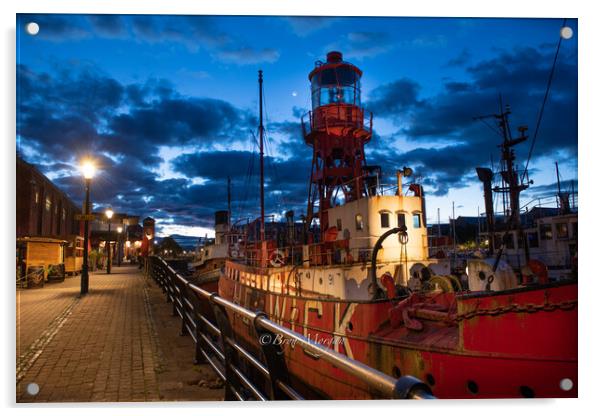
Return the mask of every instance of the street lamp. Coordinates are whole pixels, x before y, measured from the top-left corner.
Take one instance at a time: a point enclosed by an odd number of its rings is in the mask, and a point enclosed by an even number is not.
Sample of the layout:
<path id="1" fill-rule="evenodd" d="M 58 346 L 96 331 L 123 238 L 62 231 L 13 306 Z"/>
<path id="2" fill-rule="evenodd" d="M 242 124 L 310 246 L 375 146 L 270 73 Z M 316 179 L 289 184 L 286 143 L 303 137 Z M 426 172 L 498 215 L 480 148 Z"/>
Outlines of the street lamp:
<path id="1" fill-rule="evenodd" d="M 105 214 L 108 220 L 108 242 L 107 240 L 108 245 L 107 266 L 107 274 L 111 274 L 111 265 L 112 261 L 111 254 L 111 239 L 110 241 L 111 235 L 110 237 L 111 229 L 111 220 L 113 216 L 114 212 L 113 213 L 112 209 L 108 208 L 105 212 Z"/>
<path id="2" fill-rule="evenodd" d="M 91 160 L 85 160 L 81 166 L 81 170 L 84 177 L 85 189 L 84 218 L 84 239 L 82 272 L 80 284 L 81 285 L 80 292 L 82 296 L 88 293 L 89 285 L 88 262 L 88 247 L 89 243 L 88 239 L 89 229 L 90 201 L 90 184 L 95 172 L 95 166 Z"/>
<path id="3" fill-rule="evenodd" d="M 122 266 L 121 265 L 121 261 L 123 256 L 122 251 L 121 236 L 122 238 L 123 227 L 119 226 L 117 229 L 118 235 L 117 247 L 118 261 L 118 267 Z"/>

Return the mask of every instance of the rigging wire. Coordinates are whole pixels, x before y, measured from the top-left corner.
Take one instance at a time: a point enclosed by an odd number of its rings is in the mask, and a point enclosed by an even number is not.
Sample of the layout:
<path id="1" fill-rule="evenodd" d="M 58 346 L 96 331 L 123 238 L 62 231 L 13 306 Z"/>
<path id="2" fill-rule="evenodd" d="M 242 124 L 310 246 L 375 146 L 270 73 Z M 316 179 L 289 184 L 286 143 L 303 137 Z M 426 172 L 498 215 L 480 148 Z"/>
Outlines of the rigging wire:
<path id="1" fill-rule="evenodd" d="M 254 164 L 256 155 L 255 151 L 257 143 L 254 133 L 251 130 L 251 138 L 250 155 L 247 168 L 247 172 L 245 178 L 243 188 L 243 197 L 239 201 L 237 209 L 238 213 L 241 218 L 245 215 L 247 207 L 247 203 L 250 198 L 249 196 L 252 179 L 254 172 Z"/>
<path id="2" fill-rule="evenodd" d="M 546 90 L 538 116 L 536 127 L 529 151 L 525 166 L 525 169 L 521 177 L 521 184 L 524 180 L 529 164 L 535 144 L 541 123 L 545 106 L 549 95 L 550 90 L 554 72 L 556 65 L 562 40 L 562 36 L 559 36 L 559 38 L 552 66 L 548 78 Z M 565 27 L 567 18 L 564 18 L 562 25 L 562 27 Z"/>
<path id="3" fill-rule="evenodd" d="M 267 127 L 270 124 L 267 106 L 266 94 L 264 89 L 263 96 L 263 102 L 265 121 L 266 126 L 264 126 L 264 135 L 265 141 L 264 141 L 266 153 L 267 166 L 272 180 L 270 181 L 273 186 L 270 192 L 271 193 L 275 190 L 280 190 L 281 186 L 281 179 L 277 169 L 275 168 L 273 158 L 272 146 L 272 142 L 270 138 L 271 132 Z M 279 192 L 276 199 L 277 209 L 279 211 L 283 204 L 282 193 L 283 192 Z"/>

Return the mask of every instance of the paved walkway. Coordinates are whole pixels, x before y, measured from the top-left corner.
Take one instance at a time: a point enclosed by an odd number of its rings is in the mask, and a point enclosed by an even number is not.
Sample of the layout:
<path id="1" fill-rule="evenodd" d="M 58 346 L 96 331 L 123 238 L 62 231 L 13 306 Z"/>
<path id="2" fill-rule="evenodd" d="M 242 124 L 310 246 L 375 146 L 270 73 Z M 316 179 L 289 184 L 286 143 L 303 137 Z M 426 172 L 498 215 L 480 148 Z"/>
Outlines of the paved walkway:
<path id="1" fill-rule="evenodd" d="M 90 290 L 88 295 L 79 298 L 80 278 L 69 278 L 63 283 L 46 285 L 43 289 L 17 290 L 17 402 L 131 401 L 182 400 L 221 400 L 224 392 L 220 389 L 213 390 L 196 386 L 200 382 L 215 379 L 215 375 L 205 367 L 193 367 L 192 362 L 194 348 L 191 338 L 177 336 L 180 326 L 177 318 L 170 316 L 171 307 L 154 284 L 147 282 L 135 267 L 114 267 L 111 276 L 101 272 L 90 274 Z M 34 396 L 27 391 L 36 386 L 40 389 Z"/>

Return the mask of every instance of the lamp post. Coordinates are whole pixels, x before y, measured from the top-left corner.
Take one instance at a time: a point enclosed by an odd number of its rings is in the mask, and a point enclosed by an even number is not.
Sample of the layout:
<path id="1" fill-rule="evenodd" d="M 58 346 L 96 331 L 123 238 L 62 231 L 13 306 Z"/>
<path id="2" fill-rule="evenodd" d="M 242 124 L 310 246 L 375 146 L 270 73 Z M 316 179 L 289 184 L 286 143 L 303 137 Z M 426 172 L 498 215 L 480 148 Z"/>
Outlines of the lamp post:
<path id="1" fill-rule="evenodd" d="M 122 251 L 121 236 L 122 238 L 123 227 L 119 226 L 117 229 L 118 235 L 117 244 L 116 242 L 117 247 L 118 263 L 118 267 L 122 266 L 121 265 L 121 261 L 123 256 Z"/>
<path id="2" fill-rule="evenodd" d="M 107 239 L 108 246 L 107 251 L 108 249 L 107 262 L 107 274 L 111 274 L 111 265 L 112 261 L 111 254 L 111 220 L 113 216 L 114 212 L 110 208 L 105 211 L 105 214 L 108 220 L 108 241 Z"/>
<path id="3" fill-rule="evenodd" d="M 85 189 L 84 216 L 84 239 L 83 256 L 82 271 L 80 285 L 81 285 L 80 292 L 81 295 L 88 293 L 89 285 L 88 262 L 88 250 L 89 240 L 88 236 L 89 232 L 89 221 L 88 216 L 90 213 L 90 184 L 95 172 L 95 165 L 89 160 L 83 162 L 81 168 L 84 177 Z"/>

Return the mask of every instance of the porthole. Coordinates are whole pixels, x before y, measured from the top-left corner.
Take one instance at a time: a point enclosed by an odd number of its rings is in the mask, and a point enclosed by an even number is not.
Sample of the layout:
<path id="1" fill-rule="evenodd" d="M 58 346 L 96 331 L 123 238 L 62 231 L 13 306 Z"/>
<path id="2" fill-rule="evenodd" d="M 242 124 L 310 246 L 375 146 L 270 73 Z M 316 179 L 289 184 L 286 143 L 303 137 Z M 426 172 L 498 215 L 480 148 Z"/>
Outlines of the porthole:
<path id="1" fill-rule="evenodd" d="M 560 386 L 561 390 L 565 391 L 569 391 L 573 389 L 573 381 L 569 378 L 565 378 L 560 381 Z"/>
<path id="2" fill-rule="evenodd" d="M 535 396 L 533 389 L 527 386 L 520 386 L 519 389 L 520 394 L 525 398 L 534 398 Z"/>
<path id="3" fill-rule="evenodd" d="M 475 381 L 471 380 L 468 380 L 466 384 L 467 390 L 471 393 L 475 395 L 478 393 L 479 389 L 478 385 Z"/>

